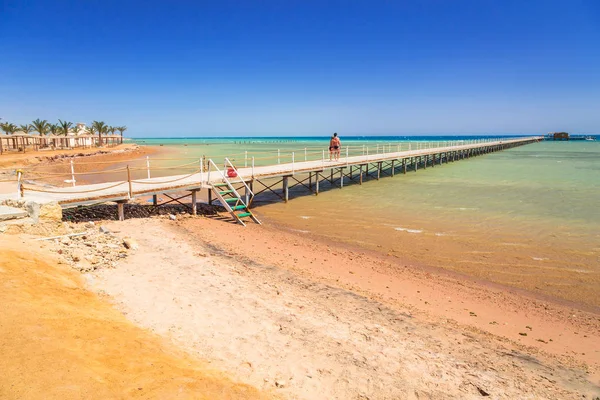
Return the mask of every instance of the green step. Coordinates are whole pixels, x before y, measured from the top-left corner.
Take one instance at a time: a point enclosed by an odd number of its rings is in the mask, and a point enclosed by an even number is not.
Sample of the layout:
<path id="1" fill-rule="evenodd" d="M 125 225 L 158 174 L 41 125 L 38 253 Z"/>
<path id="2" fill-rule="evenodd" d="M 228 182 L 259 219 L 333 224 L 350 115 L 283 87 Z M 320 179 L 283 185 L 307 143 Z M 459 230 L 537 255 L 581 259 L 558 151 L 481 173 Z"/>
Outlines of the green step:
<path id="1" fill-rule="evenodd" d="M 232 190 L 227 190 L 223 191 L 221 191 L 218 193 L 222 195 L 225 194 L 234 193 L 234 191 Z"/>
<path id="2" fill-rule="evenodd" d="M 250 216 L 252 216 L 252 213 L 250 212 L 247 212 L 238 214 L 237 215 L 238 218 L 242 218 Z"/>
<path id="3" fill-rule="evenodd" d="M 233 202 L 237 202 L 239 199 L 235 197 L 231 197 L 233 198 L 226 198 L 225 201 L 229 203 Z"/>
<path id="4" fill-rule="evenodd" d="M 238 205 L 230 207 L 233 209 L 231 210 L 235 210 L 246 209 L 246 206 L 244 205 Z"/>
<path id="5" fill-rule="evenodd" d="M 213 184 L 214 187 L 219 187 L 228 186 L 228 184 L 226 183 L 219 183 L 217 184 Z"/>

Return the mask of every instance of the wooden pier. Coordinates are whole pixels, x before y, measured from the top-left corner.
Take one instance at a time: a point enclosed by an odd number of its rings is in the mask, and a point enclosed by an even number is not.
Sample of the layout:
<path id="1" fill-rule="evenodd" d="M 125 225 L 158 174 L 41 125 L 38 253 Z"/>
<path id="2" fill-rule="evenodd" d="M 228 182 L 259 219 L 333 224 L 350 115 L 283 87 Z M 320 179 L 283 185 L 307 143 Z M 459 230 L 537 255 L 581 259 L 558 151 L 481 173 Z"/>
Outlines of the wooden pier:
<path id="1" fill-rule="evenodd" d="M 166 203 L 178 202 L 185 197 L 192 197 L 191 211 L 195 214 L 198 193 L 206 189 L 209 202 L 217 200 L 230 212 L 235 221 L 243 224 L 242 218 L 249 218 L 259 222 L 250 210 L 254 198 L 266 192 L 287 202 L 292 188 L 297 187 L 306 189 L 306 193 L 318 195 L 323 183 L 341 188 L 351 183 L 360 185 L 367 179 L 379 179 L 437 166 L 514 147 L 541 141 L 544 137 L 527 137 L 523 138 L 473 141 L 467 144 L 460 141 L 446 142 L 439 146 L 428 145 L 415 149 L 387 148 L 370 155 L 368 148 L 360 154 L 351 156 L 349 151 L 343 149 L 338 161 L 329 161 L 329 154 L 324 151 L 318 159 L 308 160 L 306 152 L 298 151 L 298 155 L 307 161 L 296 161 L 296 152 L 291 152 L 291 162 L 255 166 L 253 158 L 250 165 L 236 168 L 228 158 L 218 165 L 212 160 L 199 160 L 195 163 L 190 163 L 193 170 L 186 174 L 150 178 L 150 167 L 146 178 L 133 180 L 130 167 L 110 171 L 113 175 L 117 172 L 123 176 L 123 180 L 75 186 L 75 174 L 72 179 L 73 185 L 65 187 L 49 187 L 28 181 L 27 173 L 19 172 L 14 197 L 44 203 L 57 201 L 63 208 L 107 202 L 116 202 L 119 218 L 123 219 L 123 204 L 135 198 L 152 196 L 154 204 L 158 206 L 157 197 L 163 194 L 170 200 Z"/>

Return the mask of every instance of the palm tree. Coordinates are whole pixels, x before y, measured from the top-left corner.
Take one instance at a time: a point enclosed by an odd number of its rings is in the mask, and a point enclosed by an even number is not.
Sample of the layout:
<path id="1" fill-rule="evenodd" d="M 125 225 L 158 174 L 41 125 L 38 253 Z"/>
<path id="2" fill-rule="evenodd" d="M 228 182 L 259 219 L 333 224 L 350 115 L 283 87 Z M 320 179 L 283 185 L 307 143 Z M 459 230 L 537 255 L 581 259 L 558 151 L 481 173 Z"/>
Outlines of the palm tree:
<path id="1" fill-rule="evenodd" d="M 17 130 L 18 132 L 18 127 L 14 124 L 10 123 L 9 122 L 5 128 L 6 129 L 8 129 L 8 133 L 10 134 L 14 134 Z"/>
<path id="2" fill-rule="evenodd" d="M 108 126 L 102 121 L 93 121 L 92 123 L 92 127 L 98 132 L 99 138 L 99 146 L 102 146 L 102 134 L 106 134 L 108 131 Z"/>
<path id="3" fill-rule="evenodd" d="M 63 121 L 59 119 L 59 123 L 58 124 L 60 128 L 60 134 L 67 136 L 72 125 L 73 125 L 72 122 Z"/>
<path id="4" fill-rule="evenodd" d="M 125 126 L 120 126 L 122 127 L 117 127 L 117 130 L 120 132 L 121 138 L 120 142 L 122 145 L 123 141 L 123 132 L 127 130 L 127 127 Z"/>
<path id="5" fill-rule="evenodd" d="M 0 124 L 0 129 L 2 129 L 6 135 L 10 135 L 15 133 L 18 129 L 19 128 L 15 125 L 11 123 L 5 122 L 7 123 Z"/>
<path id="6" fill-rule="evenodd" d="M 46 135 L 50 127 L 50 124 L 48 124 L 47 120 L 43 120 L 37 119 L 36 120 L 32 122 L 33 131 L 38 132 L 40 136 L 42 136 Z"/>
<path id="7" fill-rule="evenodd" d="M 30 134 L 34 129 L 33 128 L 30 124 L 23 124 L 19 126 L 19 130 L 23 132 L 26 135 Z"/>
<path id="8" fill-rule="evenodd" d="M 60 129 L 59 125 L 55 124 L 49 124 L 48 127 L 48 129 L 52 135 L 56 135 L 59 131 Z"/>

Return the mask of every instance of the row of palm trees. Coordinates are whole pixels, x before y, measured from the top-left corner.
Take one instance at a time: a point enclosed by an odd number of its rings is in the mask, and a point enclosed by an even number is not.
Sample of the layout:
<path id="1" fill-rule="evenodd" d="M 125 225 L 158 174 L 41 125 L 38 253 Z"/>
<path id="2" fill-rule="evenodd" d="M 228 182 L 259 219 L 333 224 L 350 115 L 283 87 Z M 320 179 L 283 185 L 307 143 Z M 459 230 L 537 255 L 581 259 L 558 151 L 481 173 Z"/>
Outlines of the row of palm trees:
<path id="1" fill-rule="evenodd" d="M 59 120 L 57 124 L 53 124 L 45 120 L 36 119 L 30 124 L 23 124 L 18 126 L 12 123 L 5 122 L 0 124 L 0 128 L 6 135 L 14 134 L 18 132 L 25 134 L 29 134 L 36 131 L 41 137 L 49 134 L 54 135 L 62 135 L 67 136 L 71 132 L 79 134 L 76 126 L 71 122 Z M 126 126 L 115 127 L 107 125 L 102 121 L 93 121 L 91 125 L 86 127 L 84 133 L 91 135 L 96 135 L 98 133 L 100 145 L 102 144 L 102 135 L 115 134 L 115 132 L 119 131 L 122 141 L 123 133 L 127 130 Z"/>

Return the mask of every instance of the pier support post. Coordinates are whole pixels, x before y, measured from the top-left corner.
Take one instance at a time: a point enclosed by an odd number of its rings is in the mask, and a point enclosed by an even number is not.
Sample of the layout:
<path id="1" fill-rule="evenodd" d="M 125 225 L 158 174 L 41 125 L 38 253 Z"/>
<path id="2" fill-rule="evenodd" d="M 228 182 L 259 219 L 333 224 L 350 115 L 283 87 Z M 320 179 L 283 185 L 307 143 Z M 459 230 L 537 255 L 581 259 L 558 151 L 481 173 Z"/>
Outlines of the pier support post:
<path id="1" fill-rule="evenodd" d="M 395 160 L 392 160 L 391 163 L 391 177 L 394 177 L 395 171 Z"/>
<path id="2" fill-rule="evenodd" d="M 340 174 L 340 188 L 343 188 L 344 182 L 344 176 L 343 172 L 344 168 L 340 168 L 339 170 Z"/>
<path id="3" fill-rule="evenodd" d="M 119 221 L 124 221 L 125 217 L 124 216 L 124 202 L 122 201 L 118 201 L 117 204 L 118 217 Z"/>
<path id="4" fill-rule="evenodd" d="M 309 190 L 313 191 L 312 190 L 312 172 L 309 172 L 308 183 Z"/>
<path id="5" fill-rule="evenodd" d="M 403 174 L 406 174 L 407 170 L 407 164 L 406 159 L 403 159 L 402 162 L 402 166 Z"/>
<path id="6" fill-rule="evenodd" d="M 250 193 L 248 188 L 245 184 L 244 186 L 244 201 L 246 205 L 249 203 L 250 197 Z"/>
<path id="7" fill-rule="evenodd" d="M 316 172 L 315 175 L 315 195 L 318 195 L 319 193 L 319 172 Z"/>
<path id="8" fill-rule="evenodd" d="M 363 165 L 360 165 L 359 168 L 359 185 L 362 185 L 363 181 Z"/>
<path id="9" fill-rule="evenodd" d="M 212 189 L 208 189 L 208 204 L 211 205 L 212 205 L 213 200 L 212 197 Z"/>
<path id="10" fill-rule="evenodd" d="M 377 165 L 377 180 L 381 179 L 380 178 L 382 167 L 382 162 L 378 162 Z"/>
<path id="11" fill-rule="evenodd" d="M 158 202 L 157 196 L 155 193 L 152 197 L 152 202 L 154 206 L 156 206 Z"/>
<path id="12" fill-rule="evenodd" d="M 192 191 L 191 192 L 192 211 L 192 215 L 197 215 L 197 192 L 198 191 L 194 190 Z"/>
<path id="13" fill-rule="evenodd" d="M 284 200 L 287 203 L 289 199 L 289 191 L 288 176 L 284 176 L 282 180 L 283 184 Z"/>
<path id="14" fill-rule="evenodd" d="M 432 156 L 432 167 L 435 167 L 436 160 L 436 156 L 435 152 Z"/>

